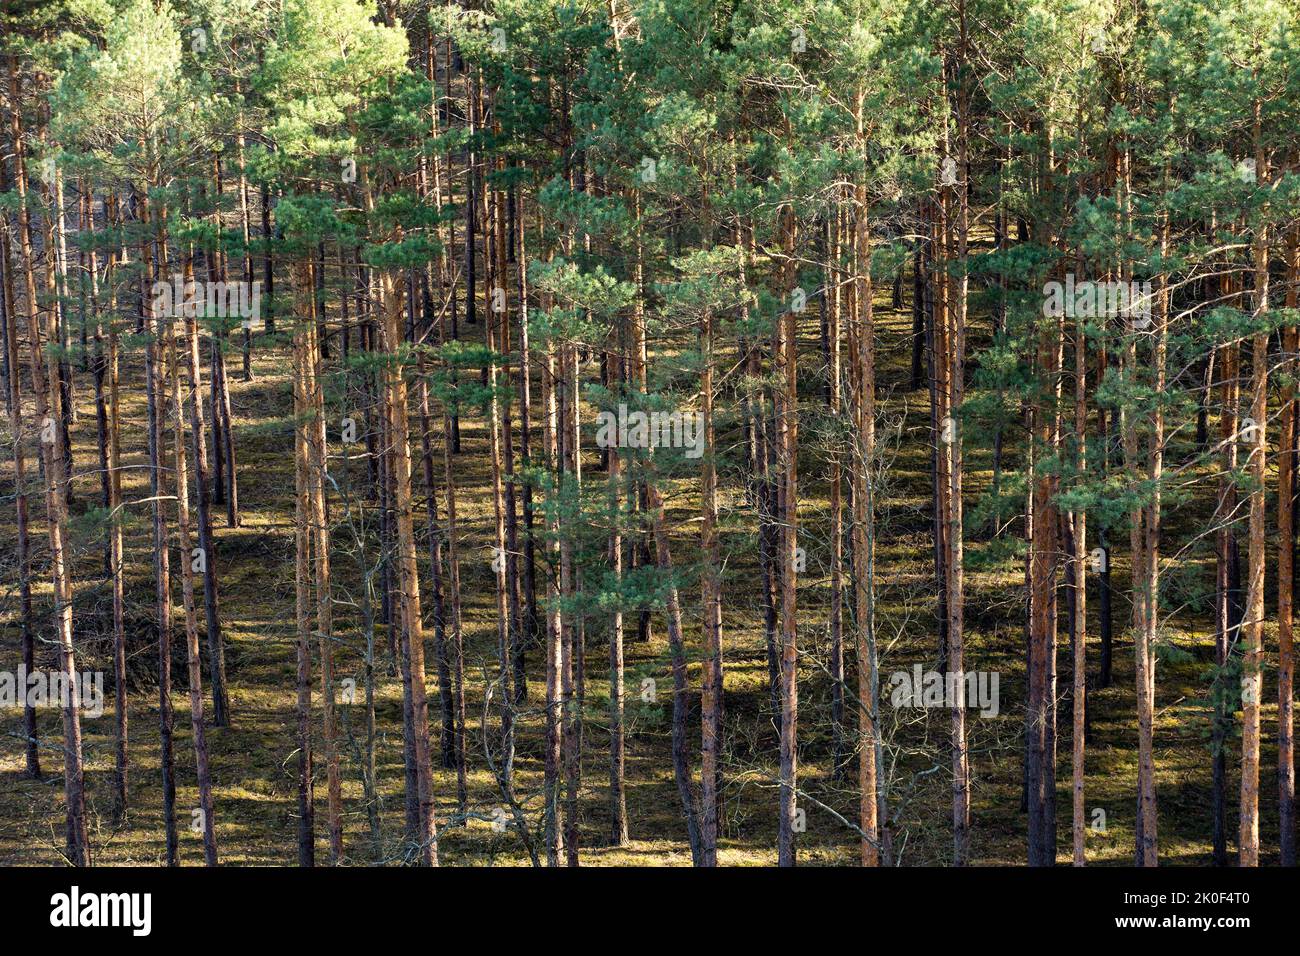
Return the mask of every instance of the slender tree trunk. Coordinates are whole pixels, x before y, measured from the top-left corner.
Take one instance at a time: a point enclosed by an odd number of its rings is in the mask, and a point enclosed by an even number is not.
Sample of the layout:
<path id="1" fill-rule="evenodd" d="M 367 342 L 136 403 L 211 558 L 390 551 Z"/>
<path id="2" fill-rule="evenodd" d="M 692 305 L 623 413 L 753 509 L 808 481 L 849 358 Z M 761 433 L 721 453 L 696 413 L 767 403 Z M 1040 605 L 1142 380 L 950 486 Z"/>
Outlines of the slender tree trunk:
<path id="1" fill-rule="evenodd" d="M 119 820 L 125 819 L 128 802 L 128 720 L 126 690 L 126 653 L 124 555 L 121 476 L 119 367 L 118 362 L 119 343 L 116 329 L 110 325 L 109 334 L 108 369 L 109 382 L 108 439 L 110 494 L 110 559 L 113 594 L 115 709 L 115 752 L 114 797 L 115 812 Z"/>
<path id="2" fill-rule="evenodd" d="M 401 340 L 402 288 L 388 272 L 380 272 L 381 304 L 384 312 L 383 349 L 390 363 L 385 370 L 385 411 L 390 428 L 389 452 L 395 496 L 396 540 L 404 637 L 410 664 L 410 705 L 413 713 L 414 753 L 418 781 L 420 812 L 418 853 L 422 864 L 430 866 L 438 865 L 438 855 L 432 777 L 428 748 L 428 726 L 422 618 L 411 497 L 411 454 L 409 444 L 407 393 L 403 369 L 396 359 Z"/>
<path id="3" fill-rule="evenodd" d="M 831 686 L 832 758 L 833 776 L 838 780 L 845 776 L 847 746 L 844 713 L 845 698 L 843 576 L 843 539 L 842 460 L 839 434 L 833 438 L 830 451 L 831 479 L 830 499 L 831 517 L 830 672 Z M 843 298 L 840 293 L 840 271 L 843 252 L 842 235 L 843 210 L 837 208 L 829 215 L 826 227 L 827 260 L 823 270 L 823 297 L 826 312 L 825 345 L 827 368 L 828 413 L 832 420 L 838 421 L 842 404 L 842 364 L 841 351 Z"/>
<path id="4" fill-rule="evenodd" d="M 196 551 L 192 550 L 187 470 L 184 429 L 184 408 L 181 395 L 179 363 L 173 322 L 167 326 L 166 343 L 170 363 L 171 399 L 174 417 L 175 484 L 177 491 L 177 538 L 182 584 L 182 597 L 185 625 L 191 724 L 199 795 L 199 816 L 206 866 L 216 866 L 218 861 L 212 788 L 205 723 L 200 650 L 194 596 L 194 575 L 196 563 L 205 566 L 209 559 L 202 546 Z M 190 392 L 191 410 L 201 406 L 201 386 L 191 363 L 187 385 Z M 194 317 L 186 311 L 192 341 Z M 190 425 L 197 432 L 198 422 L 192 416 Z"/>
<path id="5" fill-rule="evenodd" d="M 701 578 L 704 640 L 701 727 L 702 731 L 701 812 L 702 866 L 716 866 L 719 823 L 720 750 L 722 733 L 723 697 L 721 558 L 717 529 L 718 510 L 716 465 L 714 460 L 713 339 L 713 313 L 707 309 L 701 320 L 701 346 L 704 364 L 702 376 L 702 425 L 705 446 L 702 473 L 702 515 L 701 550 L 705 560 Z"/>
<path id="6" fill-rule="evenodd" d="M 199 546 L 203 552 L 204 603 L 208 639 L 209 667 L 213 698 L 213 725 L 220 727 L 229 725 L 229 703 L 226 677 L 224 645 L 220 620 L 218 584 L 211 526 L 209 488 L 206 470 L 207 450 L 201 383 L 201 363 L 198 325 L 192 310 L 186 309 L 188 375 L 195 386 L 191 396 L 190 418 L 194 452 Z M 186 260 L 186 299 L 190 298 L 194 288 L 192 263 Z"/>
<path id="7" fill-rule="evenodd" d="M 1071 516 L 1073 553 L 1072 702 L 1072 832 L 1073 865 L 1085 866 L 1085 809 L 1084 804 L 1086 673 L 1086 575 L 1087 571 L 1086 512 L 1077 509 Z M 1075 465 L 1079 475 L 1085 475 L 1087 467 L 1086 446 L 1088 420 L 1086 401 L 1087 346 L 1084 321 L 1080 319 L 1077 324 L 1075 344 Z"/>
<path id="8" fill-rule="evenodd" d="M 24 444 L 18 337 L 13 274 L 10 255 L 11 247 L 7 221 L 0 224 L 0 267 L 3 271 L 3 296 L 7 377 L 6 402 L 9 412 L 13 444 L 16 532 L 15 557 L 19 580 L 21 651 L 25 673 L 34 672 L 35 630 L 31 584 L 31 566 L 28 523 L 29 515 Z M 38 780 L 41 776 L 35 707 L 30 700 L 25 699 L 23 709 L 25 776 Z M 6 189 L 4 164 L 0 162 L 0 189 Z M 34 300 L 29 298 L 26 304 L 31 329 Z M 30 240 L 23 244 L 24 257 L 31 255 Z M 30 259 L 24 258 L 24 271 L 31 271 Z M 28 296 L 34 288 L 33 281 L 28 283 Z M 11 73 L 11 93 L 16 82 Z M 118 704 L 119 720 L 124 711 Z M 17 103 L 13 101 L 16 123 Z M 124 774 L 121 791 L 125 789 Z"/>
<path id="9" fill-rule="evenodd" d="M 611 846 L 626 847 L 630 839 L 628 830 L 625 775 L 624 684 L 624 622 L 621 602 L 616 601 L 611 616 L 610 635 L 610 773 Z M 608 550 L 611 572 L 621 588 L 623 573 L 622 555 L 623 547 L 622 530 L 624 515 L 620 502 L 619 486 L 622 479 L 622 451 L 611 450 L 609 461 L 609 503 L 611 526 Z"/>
<path id="10" fill-rule="evenodd" d="M 308 431 L 308 480 L 313 560 L 316 595 L 316 631 L 319 646 L 323 733 L 327 781 L 327 824 L 331 865 L 340 865 L 343 856 L 341 784 L 333 664 L 333 616 L 330 580 L 330 533 L 327 503 L 328 466 L 325 428 L 323 383 L 321 379 L 321 352 L 315 340 L 317 329 L 321 327 L 319 298 L 312 305 L 319 321 L 301 325 L 298 331 L 303 338 L 302 370 L 305 378 L 303 390 L 307 404 L 301 412 Z"/>
<path id="11" fill-rule="evenodd" d="M 1281 412 L 1278 476 L 1278 613 L 1279 639 L 1278 676 L 1278 763 L 1280 850 L 1282 866 L 1296 865 L 1295 773 L 1294 768 L 1294 654 L 1293 619 L 1295 522 L 1294 511 L 1297 436 L 1298 431 L 1296 392 L 1293 380 L 1296 368 L 1296 355 L 1300 348 L 1300 328 L 1293 324 L 1283 328 L 1282 341 L 1284 386 Z M 1293 311 L 1300 302 L 1300 232 L 1293 230 L 1288 234 L 1286 249 L 1285 307 Z"/>
<path id="12" fill-rule="evenodd" d="M 1252 430 L 1245 440 L 1249 450 L 1246 466 L 1252 480 L 1249 506 L 1248 577 L 1246 605 L 1242 633 L 1242 746 L 1239 849 L 1239 866 L 1259 866 L 1259 817 L 1260 710 L 1262 683 L 1265 601 L 1267 448 L 1265 438 L 1268 409 L 1268 332 L 1255 332 L 1252 348 Z M 1258 329 L 1266 319 L 1269 307 L 1269 251 L 1266 225 L 1259 223 L 1252 244 L 1254 263 L 1254 320 Z M 1262 182 L 1267 182 L 1266 156 L 1262 142 L 1261 104 L 1256 101 L 1254 134 L 1256 167 Z"/>
<path id="13" fill-rule="evenodd" d="M 875 635 L 875 489 L 874 472 L 876 455 L 875 354 L 873 288 L 870 271 L 871 239 L 867 188 L 861 181 L 854 187 L 850 237 L 853 253 L 853 277 L 845 296 L 850 323 L 851 419 L 855 437 L 852 454 L 852 570 L 857 663 L 857 702 L 859 710 L 858 773 L 861 865 L 880 866 L 882 846 L 888 846 L 879 728 L 878 681 Z M 866 152 L 864 102 L 860 94 L 857 103 L 859 151 Z"/>
<path id="14" fill-rule="evenodd" d="M 311 867 L 315 865 L 314 801 L 314 781 L 312 763 L 311 697 L 311 569 L 313 538 L 311 530 L 312 513 L 311 490 L 311 424 L 305 413 L 308 406 L 307 364 L 310 360 L 302 328 L 295 328 L 293 343 L 294 366 L 293 377 L 295 420 L 295 547 L 295 596 L 297 643 L 297 696 L 296 705 L 298 760 L 297 800 L 298 804 L 298 853 L 300 866 Z M 294 266 L 295 313 L 300 317 L 310 317 L 310 266 L 303 261 Z"/>
<path id="15" fill-rule="evenodd" d="M 446 632 L 446 606 L 443 573 L 443 536 L 438 524 L 437 492 L 435 487 L 428 380 L 423 352 L 419 360 L 419 403 L 422 463 L 427 517 L 427 528 L 434 613 L 435 662 L 438 674 L 440 711 L 441 715 L 440 752 L 442 765 L 450 770 L 456 767 L 454 740 L 454 714 L 450 658 L 447 647 Z"/>
<path id="16" fill-rule="evenodd" d="M 1029 760 L 1030 866 L 1054 866 L 1056 850 L 1054 807 L 1055 778 L 1054 747 L 1051 732 L 1055 695 L 1053 679 L 1056 639 L 1053 593 L 1055 589 L 1060 519 L 1055 502 L 1055 484 L 1051 475 L 1044 472 L 1033 479 L 1033 517 L 1030 558 L 1030 673 Z M 1047 382 L 1054 382 L 1059 372 L 1056 362 L 1059 354 L 1055 323 L 1039 331 L 1036 365 Z M 1052 409 L 1035 406 L 1033 437 L 1042 457 L 1053 457 L 1056 439 Z M 1041 390 L 1050 394 L 1051 388 Z"/>
<path id="17" fill-rule="evenodd" d="M 535 644 L 539 640 L 541 616 L 539 612 L 536 578 L 536 549 L 535 544 L 534 481 L 532 477 L 532 361 L 528 323 L 528 298 L 526 238 L 526 221 L 524 215 L 524 198 L 522 190 L 517 198 L 519 203 L 516 253 L 519 302 L 519 373 L 520 415 L 520 460 L 526 479 L 523 484 L 524 560 L 522 584 L 526 609 L 523 635 L 527 645 Z M 517 704 L 526 701 L 527 685 L 525 681 L 517 690 Z"/>
<path id="18" fill-rule="evenodd" d="M 1154 542 L 1149 523 L 1158 513 L 1158 501 L 1154 511 L 1149 504 L 1139 504 L 1130 510 L 1130 550 L 1132 555 L 1134 648 L 1139 747 L 1138 798 L 1135 857 L 1139 866 L 1157 865 L 1157 845 L 1153 741 L 1154 707 L 1154 649 L 1151 641 L 1158 613 L 1158 583 L 1153 573 L 1158 566 L 1148 548 Z M 1137 414 L 1128 409 L 1121 409 L 1120 428 L 1126 465 L 1136 477 L 1141 475 Z M 1131 227 L 1131 156 L 1127 144 L 1120 153 L 1118 227 L 1126 234 Z M 1124 374 L 1130 382 L 1137 381 L 1140 373 L 1137 345 L 1139 327 L 1136 316 L 1129 315 L 1124 360 Z M 1152 449 L 1147 456 L 1147 469 L 1155 464 L 1160 437 L 1151 436 Z M 1120 281 L 1127 285 L 1132 279 L 1131 263 L 1121 260 Z"/>
<path id="19" fill-rule="evenodd" d="M 548 866 L 559 867 L 563 844 L 559 805 L 561 786 L 560 780 L 564 733 L 562 676 L 563 668 L 564 621 L 560 611 L 558 576 L 553 569 L 547 576 L 547 622 L 545 678 L 546 682 L 546 726 L 543 798 L 544 802 L 543 817 Z M 548 339 L 546 346 L 544 375 L 542 380 L 545 415 L 544 437 L 547 466 L 552 476 L 557 497 L 560 467 L 558 440 L 558 372 L 555 343 Z M 560 566 L 559 519 L 559 501 L 553 501 L 548 508 L 547 549 L 552 569 Z M 542 308 L 549 308 L 548 296 L 543 296 Z"/>
<path id="20" fill-rule="evenodd" d="M 966 327 L 969 278 L 964 267 L 956 280 L 956 289 L 951 301 L 952 327 L 950 341 L 952 354 L 948 385 L 950 390 L 949 413 L 953 419 L 953 440 L 948 446 L 949 459 L 947 472 L 950 485 L 948 525 L 948 583 L 947 600 L 948 626 L 948 672 L 965 682 L 964 637 L 964 573 L 963 450 L 960 414 L 964 401 L 966 347 Z M 957 189 L 956 234 L 956 253 L 959 262 L 966 263 L 968 255 L 969 205 L 971 171 L 969 155 L 970 117 L 970 95 L 966 74 L 967 49 L 969 44 L 966 0 L 959 0 L 961 72 L 959 76 L 957 130 L 957 163 L 961 182 Z M 952 710 L 952 743 L 954 862 L 964 866 L 969 860 L 970 786 L 964 701 L 955 701 Z"/>
<path id="21" fill-rule="evenodd" d="M 671 670 L 673 679 L 672 742 L 674 777 L 682 803 L 693 865 L 704 866 L 703 843 L 700 832 L 698 796 L 691 779 L 689 748 L 687 737 L 688 683 L 681 610 L 676 586 L 670 582 L 666 588 L 666 611 Z M 671 581 L 672 569 L 671 552 L 663 515 L 663 505 L 653 476 L 646 484 L 656 550 L 657 567 L 667 580 Z"/>
<path id="22" fill-rule="evenodd" d="M 797 487 L 797 325 L 794 311 L 787 309 L 777 320 L 778 328 L 774 352 L 777 359 L 777 411 L 780 535 L 781 672 L 780 787 L 779 794 L 778 861 L 781 866 L 794 866 L 796 861 L 795 841 L 797 778 L 798 653 L 797 649 L 796 560 L 798 510 Z M 788 205 L 784 207 L 783 240 L 787 255 L 783 288 L 787 295 L 794 285 L 793 251 L 795 242 L 794 209 Z"/>
<path id="23" fill-rule="evenodd" d="M 506 495 L 504 476 L 513 466 L 504 460 L 503 445 L 507 444 L 510 424 L 508 395 L 502 401 L 509 380 L 500 381 L 500 368 L 494 358 L 488 367 L 490 395 L 488 430 L 490 445 L 495 546 L 492 567 L 495 572 L 501 719 L 501 743 L 500 776 L 503 787 L 511 788 L 515 755 L 514 729 L 513 658 L 518 642 L 517 565 L 513 554 L 514 544 L 509 540 Z M 486 316 L 486 345 L 491 353 L 508 350 L 503 333 L 508 327 L 508 301 L 504 288 L 504 238 L 499 210 L 501 193 L 493 191 L 493 235 L 488 246 L 486 286 L 488 309 Z"/>
<path id="24" fill-rule="evenodd" d="M 443 725 L 443 750 L 445 767 L 448 753 L 457 774 L 457 802 L 459 812 L 463 814 L 467 808 L 466 754 L 465 735 L 465 705 L 463 689 L 463 640 L 461 606 L 460 573 L 456 494 L 452 463 L 453 443 L 453 427 L 451 415 L 444 406 L 443 433 L 443 458 L 447 521 L 447 552 L 449 606 L 451 641 L 449 652 L 451 711 L 451 722 Z"/>
<path id="25" fill-rule="evenodd" d="M 564 725 L 563 750 L 565 777 L 564 844 L 567 866 L 579 866 L 578 825 L 578 799 L 581 777 L 581 713 L 580 678 L 582 645 L 580 620 L 577 611 L 562 613 L 561 680 Z M 576 445 L 579 395 L 576 349 L 572 343 L 564 342 L 560 351 L 563 398 L 561 409 L 562 432 L 561 449 L 561 486 L 563 495 L 570 495 L 578 508 L 581 500 L 578 467 L 580 452 Z M 578 589 L 574 535 L 565 532 L 560 539 L 560 594 L 571 608 Z"/>
<path id="26" fill-rule="evenodd" d="M 1234 630 L 1232 557 L 1234 548 L 1233 515 L 1237 508 L 1236 479 L 1238 437 L 1238 376 L 1239 348 L 1236 343 L 1227 343 L 1219 347 L 1220 387 L 1220 456 L 1218 493 L 1215 516 L 1216 557 L 1215 652 L 1216 674 L 1212 691 L 1214 706 L 1212 734 L 1213 802 L 1213 858 L 1216 866 L 1227 866 L 1227 755 L 1230 718 L 1227 709 L 1226 671 Z"/>
<path id="27" fill-rule="evenodd" d="M 144 274 L 145 330 L 153 339 L 146 346 L 146 379 L 149 416 L 149 455 L 153 504 L 153 541 L 155 553 L 155 591 L 159 633 L 158 648 L 160 737 L 163 801 L 167 865 L 178 866 L 178 838 L 176 828 L 174 760 L 173 749 L 173 708 L 171 697 L 172 598 L 166 510 L 167 480 L 163 471 L 165 422 L 164 357 L 161 346 L 163 324 L 174 320 L 174 316 L 153 316 L 150 289 L 154 275 L 165 274 L 166 256 L 166 239 L 164 235 L 157 240 L 161 261 L 156 261 L 148 243 L 143 244 Z M 146 204 L 142 218 L 147 229 L 151 224 L 150 210 Z"/>

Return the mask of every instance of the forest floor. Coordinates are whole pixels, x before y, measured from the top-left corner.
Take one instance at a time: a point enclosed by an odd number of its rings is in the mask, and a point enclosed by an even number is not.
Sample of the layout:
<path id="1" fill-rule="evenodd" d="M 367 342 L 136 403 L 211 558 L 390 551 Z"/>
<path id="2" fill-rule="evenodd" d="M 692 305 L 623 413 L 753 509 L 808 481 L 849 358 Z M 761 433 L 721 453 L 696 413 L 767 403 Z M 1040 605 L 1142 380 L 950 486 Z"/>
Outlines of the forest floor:
<path id="1" fill-rule="evenodd" d="M 213 511 L 232 714 L 231 727 L 209 729 L 218 847 L 224 864 L 283 865 L 296 863 L 293 461 L 287 352 L 255 351 L 255 379 L 246 384 L 230 362 L 243 527 L 228 529 L 220 506 Z M 890 446 L 878 525 L 880 671 L 895 849 L 902 865 L 944 864 L 951 847 L 947 710 L 895 710 L 888 700 L 888 674 L 938 662 L 927 394 L 909 389 L 911 305 L 893 309 L 885 285 L 876 305 L 882 444 Z M 126 562 L 131 654 L 129 814 L 115 827 L 109 814 L 113 760 L 111 592 L 104 574 L 102 526 L 86 510 L 98 500 L 98 453 L 90 374 L 79 371 L 73 544 L 79 670 L 106 670 L 104 715 L 83 720 L 90 834 L 97 864 L 157 864 L 164 858 L 149 505 L 130 505 Z M 658 613 L 650 643 L 635 643 L 634 618 L 627 627 L 627 793 L 630 846 L 608 847 L 607 644 L 600 624 L 588 625 L 584 761 L 580 800 L 582 860 L 597 865 L 689 865 L 690 856 L 672 772 L 666 636 Z M 722 865 L 773 865 L 776 839 L 776 738 L 769 701 L 753 518 L 732 475 L 723 474 L 725 722 Z M 1022 558 L 990 548 L 988 528 L 968 527 L 967 668 L 1000 673 L 1000 713 L 988 719 L 970 711 L 973 863 L 1023 864 L 1027 816 L 1020 811 L 1025 690 Z M 445 864 L 527 864 L 515 833 L 492 826 L 501 797 L 483 759 L 483 675 L 496 672 L 496 621 L 491 558 L 491 478 L 482 418 L 463 417 L 463 454 L 456 458 L 464 603 L 470 819 L 456 821 L 455 773 L 436 768 L 440 855 Z M 1214 657 L 1207 616 L 1195 630 L 1166 629 L 1162 640 L 1176 649 L 1158 668 L 1155 737 L 1161 862 L 1175 864 L 1210 863 L 1212 787 L 1207 669 Z M 831 764 L 828 598 L 828 466 L 808 442 L 801 457 L 800 541 L 808 550 L 808 571 L 800 577 L 800 787 L 850 819 L 856 818 L 856 759 L 837 780 Z M 1125 630 L 1127 563 L 1116 546 L 1114 683 L 1091 693 L 1086 793 L 1089 823 L 1105 821 L 1086 838 L 1089 862 L 1123 864 L 1132 860 L 1137 758 L 1131 643 Z M 63 817 L 59 713 L 39 714 L 44 779 L 22 778 L 21 711 L 0 712 L 0 864 L 54 864 L 61 860 Z M 343 788 L 347 861 L 391 860 L 398 850 L 404 817 L 401 689 L 381 630 L 376 710 L 382 846 L 371 844 L 359 772 L 362 706 L 344 707 Z M 529 702 L 519 720 L 516 788 L 532 820 L 540 816 L 543 736 L 541 654 L 528 653 Z M 202 863 L 201 838 L 188 826 L 197 797 L 184 668 L 175 665 L 175 745 L 181 862 Z M 358 577 L 346 532 L 335 531 L 337 677 L 356 676 L 361 701 L 362 640 L 353 607 Z M 139 362 L 123 356 L 124 494 L 129 502 L 149 497 L 144 445 L 146 413 Z M 1063 590 L 1058 674 L 1059 718 L 1057 811 L 1059 858 L 1068 862 L 1070 839 L 1070 661 Z M 797 837 L 801 864 L 844 865 L 857 862 L 857 835 L 820 807 L 805 800 L 806 831 Z M 697 482 L 680 481 L 667 496 L 676 563 L 691 564 L 697 544 Z M 1274 700 L 1270 680 L 1265 695 L 1261 847 L 1276 847 Z M 20 660 L 14 579 L 0 582 L 0 667 L 15 671 Z M 992 480 L 992 449 L 967 442 L 968 507 Z M 13 469 L 7 455 L 0 476 L 0 555 L 13 553 Z M 1205 527 L 1212 501 L 1200 494 L 1169 508 L 1173 527 Z M 48 577 L 40 576 L 36 598 L 43 620 L 37 666 L 51 667 Z M 816 312 L 811 308 L 800 329 L 802 360 L 814 371 L 820 363 Z M 682 592 L 690 650 L 699 651 L 698 588 Z M 316 753 L 318 860 L 325 860 L 323 757 Z M 34 559 L 38 568 L 46 555 L 42 500 L 32 497 Z M 1228 759 L 1230 854 L 1236 827 L 1236 746 Z M 691 750 L 698 756 L 698 658 L 692 666 Z M 1097 672 L 1096 596 L 1089 593 L 1089 672 Z M 430 723 L 437 732 L 437 678 L 429 649 Z M 1024 435 L 1010 433 L 1004 469 L 1013 470 Z M 658 681 L 658 703 L 640 701 L 642 679 Z M 821 401 L 818 385 L 807 384 L 801 400 L 807 408 Z M 593 448 L 584 467 L 600 479 Z M 183 627 L 174 640 L 183 656 Z M 494 710 L 487 737 L 496 739 Z"/>

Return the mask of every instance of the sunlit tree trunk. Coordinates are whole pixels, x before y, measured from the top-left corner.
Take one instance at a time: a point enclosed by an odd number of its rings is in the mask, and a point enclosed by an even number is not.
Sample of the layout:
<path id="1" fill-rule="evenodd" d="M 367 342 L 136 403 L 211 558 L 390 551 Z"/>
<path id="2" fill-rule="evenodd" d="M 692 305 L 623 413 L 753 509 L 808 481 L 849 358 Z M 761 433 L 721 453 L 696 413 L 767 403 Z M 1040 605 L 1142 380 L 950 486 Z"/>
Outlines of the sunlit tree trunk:
<path id="1" fill-rule="evenodd" d="M 3 271 L 3 297 L 7 378 L 6 401 L 9 414 L 13 445 L 15 503 L 15 559 L 18 573 L 21 650 L 24 669 L 28 674 L 34 671 L 35 629 L 31 584 L 31 566 L 28 523 L 29 515 L 23 424 L 17 321 L 9 229 L 6 221 L 0 224 L 0 267 Z M 30 780 L 41 777 L 35 708 L 31 701 L 24 699 L 23 723 L 25 774 Z M 0 190 L 6 189 L 4 164 L 0 162 Z M 123 773 L 121 786 L 116 792 L 125 792 L 125 777 Z M 124 711 L 118 703 L 119 720 Z"/>
<path id="2" fill-rule="evenodd" d="M 310 423 L 306 415 L 308 402 L 306 366 L 309 360 L 305 335 L 301 327 L 310 317 L 310 265 L 304 261 L 294 264 L 295 313 L 298 317 L 293 336 L 293 381 L 295 420 L 295 606 L 297 666 L 296 678 L 298 845 L 299 866 L 315 866 L 314 785 L 312 761 L 311 698 L 311 559 L 313 542 L 311 531 L 312 509 L 310 488 L 311 450 Z"/>
<path id="3" fill-rule="evenodd" d="M 1294 752 L 1294 650 L 1293 621 L 1296 455 L 1298 423 L 1295 384 L 1296 354 L 1300 349 L 1300 329 L 1293 323 L 1283 328 L 1282 344 L 1284 385 L 1280 426 L 1278 480 L 1278 614 L 1279 640 L 1278 675 L 1278 764 L 1280 850 L 1282 866 L 1294 866 L 1296 836 Z M 1286 237 L 1285 307 L 1294 311 L 1300 303 L 1300 233 L 1293 229 Z"/>
<path id="4" fill-rule="evenodd" d="M 205 560 L 202 571 L 204 582 L 204 604 L 208 637 L 209 669 L 212 685 L 214 726 L 226 726 L 229 722 L 229 701 L 227 689 L 224 644 L 220 619 L 218 587 L 215 557 L 211 529 L 209 488 L 207 470 L 207 443 L 201 387 L 201 362 L 198 324 L 191 310 L 186 308 L 186 358 L 190 380 L 195 383 L 190 405 L 191 432 L 194 448 L 199 548 L 203 549 Z M 185 265 L 186 300 L 192 299 L 195 289 L 192 261 L 187 258 Z"/>
<path id="5" fill-rule="evenodd" d="M 178 559 L 181 566 L 182 598 L 185 626 L 191 725 L 196 762 L 196 773 L 199 792 L 199 815 L 206 866 L 217 866 L 217 851 L 212 786 L 204 714 L 201 657 L 195 606 L 194 579 L 197 563 L 201 569 L 211 559 L 202 546 L 192 550 L 186 454 L 185 450 L 184 415 L 174 322 L 167 327 L 166 346 L 170 362 L 171 400 L 174 419 L 175 485 L 176 489 Z M 201 404 L 201 388 L 191 363 L 187 384 L 191 403 L 191 427 L 196 430 L 197 422 L 193 417 L 193 409 Z M 186 309 L 187 326 L 194 323 L 193 310 Z"/>
<path id="6" fill-rule="evenodd" d="M 777 432 L 780 571 L 781 704 L 778 848 L 778 865 L 793 866 L 796 861 L 795 833 L 797 793 L 797 749 L 798 679 L 796 561 L 798 506 L 797 491 L 797 332 L 796 313 L 787 307 L 777 319 L 777 331 L 774 352 L 777 376 L 775 385 Z M 794 285 L 793 254 L 796 228 L 793 207 L 783 206 L 782 243 L 787 256 L 782 287 L 787 296 Z"/>
<path id="7" fill-rule="evenodd" d="M 1242 750 L 1240 806 L 1239 866 L 1259 866 L 1259 801 L 1260 711 L 1264 656 L 1265 577 L 1267 518 L 1267 449 L 1265 437 L 1268 408 L 1269 332 L 1260 330 L 1253 335 L 1251 417 L 1254 424 L 1244 441 L 1249 450 L 1246 467 L 1251 477 L 1249 509 L 1248 576 L 1245 613 L 1242 630 Z M 1269 253 L 1267 227 L 1262 222 L 1257 224 L 1252 243 L 1254 266 L 1254 327 L 1262 329 L 1269 309 Z M 1267 182 L 1267 158 L 1262 141 L 1262 103 L 1255 102 L 1254 137 L 1256 170 L 1261 182 Z"/>
<path id="8" fill-rule="evenodd" d="M 420 807 L 418 856 L 424 865 L 438 865 L 437 837 L 429 748 L 422 617 L 411 496 L 411 454 L 409 444 L 407 392 L 403 369 L 397 358 L 401 340 L 401 321 L 403 309 L 401 285 L 387 271 L 380 271 L 383 349 L 389 363 L 385 370 L 385 412 L 390 427 L 389 453 L 395 494 L 396 544 L 403 629 L 411 674 L 409 696 L 413 716 L 414 750 Z"/>
<path id="9" fill-rule="evenodd" d="M 331 864 L 339 865 L 343 854 L 342 827 L 342 806 L 334 677 L 333 624 L 330 559 L 330 533 L 327 510 L 328 463 L 325 428 L 323 383 L 321 379 L 321 353 L 315 336 L 319 323 L 306 322 L 300 331 L 304 339 L 302 350 L 303 392 L 307 403 L 301 414 L 308 432 L 308 482 L 316 606 L 316 631 L 319 649 L 322 714 L 327 783 L 327 827 L 329 838 Z M 314 313 L 319 311 L 319 303 L 314 302 Z"/>
<path id="10" fill-rule="evenodd" d="M 723 696 L 721 558 L 717 530 L 718 512 L 714 436 L 713 310 L 706 310 L 700 321 L 701 348 L 704 364 L 702 374 L 702 425 L 705 449 L 702 470 L 702 518 L 701 547 L 704 563 L 701 577 L 704 643 L 701 716 L 702 748 L 701 792 L 700 797 L 702 866 L 716 866 L 719 823 L 719 764 L 722 730 Z M 611 452 L 611 463 L 618 458 L 617 454 Z"/>

